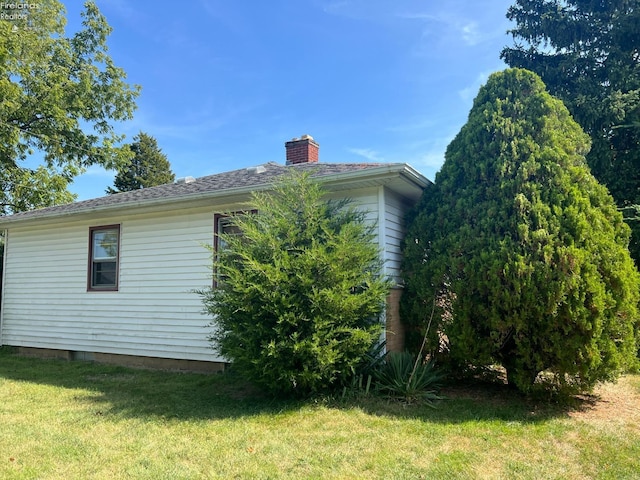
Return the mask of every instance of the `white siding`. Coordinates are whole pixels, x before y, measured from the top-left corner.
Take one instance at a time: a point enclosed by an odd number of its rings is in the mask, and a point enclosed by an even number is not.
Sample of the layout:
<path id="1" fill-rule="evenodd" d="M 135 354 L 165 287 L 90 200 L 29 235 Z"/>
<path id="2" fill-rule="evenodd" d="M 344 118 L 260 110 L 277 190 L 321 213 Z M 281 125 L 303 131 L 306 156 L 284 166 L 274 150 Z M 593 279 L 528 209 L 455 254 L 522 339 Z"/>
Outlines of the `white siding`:
<path id="1" fill-rule="evenodd" d="M 401 266 L 402 254 L 401 249 L 405 234 L 405 216 L 408 210 L 408 206 L 401 197 L 387 189 L 384 189 L 384 243 L 387 272 L 397 283 L 401 284 Z"/>
<path id="2" fill-rule="evenodd" d="M 367 220 L 376 226 L 376 241 L 379 246 L 384 263 L 385 273 L 393 278 L 396 283 L 401 283 L 401 248 L 405 233 L 405 216 L 409 208 L 407 201 L 397 194 L 386 188 L 382 186 L 352 191 L 347 193 L 357 207 L 367 212 Z"/>
<path id="3" fill-rule="evenodd" d="M 215 207 L 201 207 L 157 214 L 146 214 L 99 218 L 89 221 L 77 221 L 46 227 L 12 227 L 7 238 L 1 343 L 8 345 L 192 360 L 219 361 L 224 359 L 216 357 L 207 340 L 211 318 L 203 314 L 201 299 L 193 290 L 211 286 L 209 251 L 202 246 L 213 242 L 213 214 L 241 209 L 237 204 Z M 377 237 L 387 274 L 398 277 L 400 265 L 400 248 L 404 230 L 403 220 L 406 207 L 401 198 L 383 187 L 376 186 L 341 193 L 351 198 L 356 206 L 368 212 L 367 219 L 377 226 Z M 87 292 L 89 227 L 119 224 L 121 229 L 119 276 L 118 292 Z"/>
<path id="4" fill-rule="evenodd" d="M 195 360 L 217 360 L 207 341 L 209 317 L 203 315 L 200 297 L 192 291 L 210 286 L 209 253 L 201 244 L 213 242 L 213 209 L 197 209 L 162 215 L 107 218 L 46 228 L 12 228 L 9 232 L 5 282 L 2 342 L 9 345 Z M 118 292 L 87 292 L 87 275 L 89 227 L 116 223 L 121 225 L 119 288 Z"/>
<path id="5" fill-rule="evenodd" d="M 378 225 L 379 219 L 379 210 L 378 187 L 375 188 L 365 189 L 347 192 L 348 198 L 350 198 L 355 206 L 359 209 L 367 213 L 366 220 L 372 224 Z"/>

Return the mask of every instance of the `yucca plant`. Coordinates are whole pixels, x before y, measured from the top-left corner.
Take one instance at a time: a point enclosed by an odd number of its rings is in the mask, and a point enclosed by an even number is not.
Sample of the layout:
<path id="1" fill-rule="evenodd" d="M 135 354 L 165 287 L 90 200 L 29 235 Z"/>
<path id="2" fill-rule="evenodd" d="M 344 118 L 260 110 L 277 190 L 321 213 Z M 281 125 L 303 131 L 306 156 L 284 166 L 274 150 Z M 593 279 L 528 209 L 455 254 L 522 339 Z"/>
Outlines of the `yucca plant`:
<path id="1" fill-rule="evenodd" d="M 425 361 L 407 352 L 389 352 L 384 361 L 374 374 L 378 391 L 387 394 L 391 397 L 400 399 L 409 402 L 413 402 L 417 400 L 424 400 L 427 404 L 432 405 L 434 401 L 443 398 L 438 395 L 443 377 L 442 372 L 435 366 L 435 362 L 431 359 Z"/>
<path id="2" fill-rule="evenodd" d="M 385 357 L 386 342 L 383 341 L 375 344 L 367 354 L 363 358 L 360 364 L 356 367 L 351 381 L 343 386 L 342 397 L 344 399 L 348 397 L 356 397 L 362 395 L 369 395 L 373 383 L 375 371 L 380 368 L 385 361 Z"/>

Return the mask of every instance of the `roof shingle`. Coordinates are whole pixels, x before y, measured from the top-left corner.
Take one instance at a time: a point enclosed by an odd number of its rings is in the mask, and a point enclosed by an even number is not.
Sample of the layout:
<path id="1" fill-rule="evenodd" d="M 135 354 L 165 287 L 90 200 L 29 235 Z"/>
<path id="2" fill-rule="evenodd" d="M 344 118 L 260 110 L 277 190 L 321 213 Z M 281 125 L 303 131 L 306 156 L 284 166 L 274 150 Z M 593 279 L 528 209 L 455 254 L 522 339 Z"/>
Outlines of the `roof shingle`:
<path id="1" fill-rule="evenodd" d="M 257 187 L 273 183 L 276 179 L 292 168 L 303 171 L 312 170 L 312 176 L 326 176 L 359 171 L 378 167 L 382 165 L 399 166 L 404 164 L 356 163 L 319 163 L 284 166 L 274 162 L 261 165 L 265 169 L 260 173 L 256 173 L 255 168 L 245 168 L 197 178 L 194 182 L 186 183 L 173 183 L 100 197 L 92 199 L 25 212 L 21 212 L 3 218 L 7 220 L 18 220 L 49 216 L 66 215 L 99 209 L 151 202 L 155 200 L 181 199 L 208 193 L 222 192 L 235 189 Z"/>

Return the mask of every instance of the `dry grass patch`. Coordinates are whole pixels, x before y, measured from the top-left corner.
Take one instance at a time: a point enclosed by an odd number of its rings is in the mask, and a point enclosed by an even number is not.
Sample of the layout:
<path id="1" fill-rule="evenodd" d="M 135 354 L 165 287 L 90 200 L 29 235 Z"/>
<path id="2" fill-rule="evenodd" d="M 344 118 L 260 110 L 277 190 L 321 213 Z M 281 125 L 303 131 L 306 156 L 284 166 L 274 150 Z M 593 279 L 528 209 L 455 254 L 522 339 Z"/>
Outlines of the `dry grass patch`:
<path id="1" fill-rule="evenodd" d="M 628 376 L 622 378 L 616 383 L 608 383 L 597 387 L 592 395 L 580 397 L 582 401 L 579 408 L 569 412 L 570 417 L 601 427 L 616 429 L 621 427 L 636 432 L 640 432 L 640 390 L 636 377 Z"/>

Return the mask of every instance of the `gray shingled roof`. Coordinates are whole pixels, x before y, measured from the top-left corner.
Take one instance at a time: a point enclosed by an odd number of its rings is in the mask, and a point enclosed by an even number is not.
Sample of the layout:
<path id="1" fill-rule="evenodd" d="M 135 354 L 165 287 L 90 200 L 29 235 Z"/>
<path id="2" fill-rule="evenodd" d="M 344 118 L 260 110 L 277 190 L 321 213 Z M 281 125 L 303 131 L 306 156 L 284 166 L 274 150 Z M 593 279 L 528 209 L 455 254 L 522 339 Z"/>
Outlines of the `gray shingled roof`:
<path id="1" fill-rule="evenodd" d="M 261 165 L 265 170 L 260 173 L 256 173 L 247 168 L 201 177 L 190 183 L 173 183 L 116 194 L 78 202 L 19 213 L 10 216 L 0 217 L 0 224 L 4 221 L 10 222 L 41 217 L 51 217 L 98 210 L 150 203 L 156 200 L 185 199 L 192 197 L 229 191 L 236 189 L 244 189 L 271 184 L 277 178 L 292 168 L 300 170 L 311 170 L 313 176 L 327 176 L 353 173 L 382 166 L 404 168 L 405 164 L 356 163 L 343 164 L 335 163 L 320 163 L 285 166 L 272 162 Z"/>

